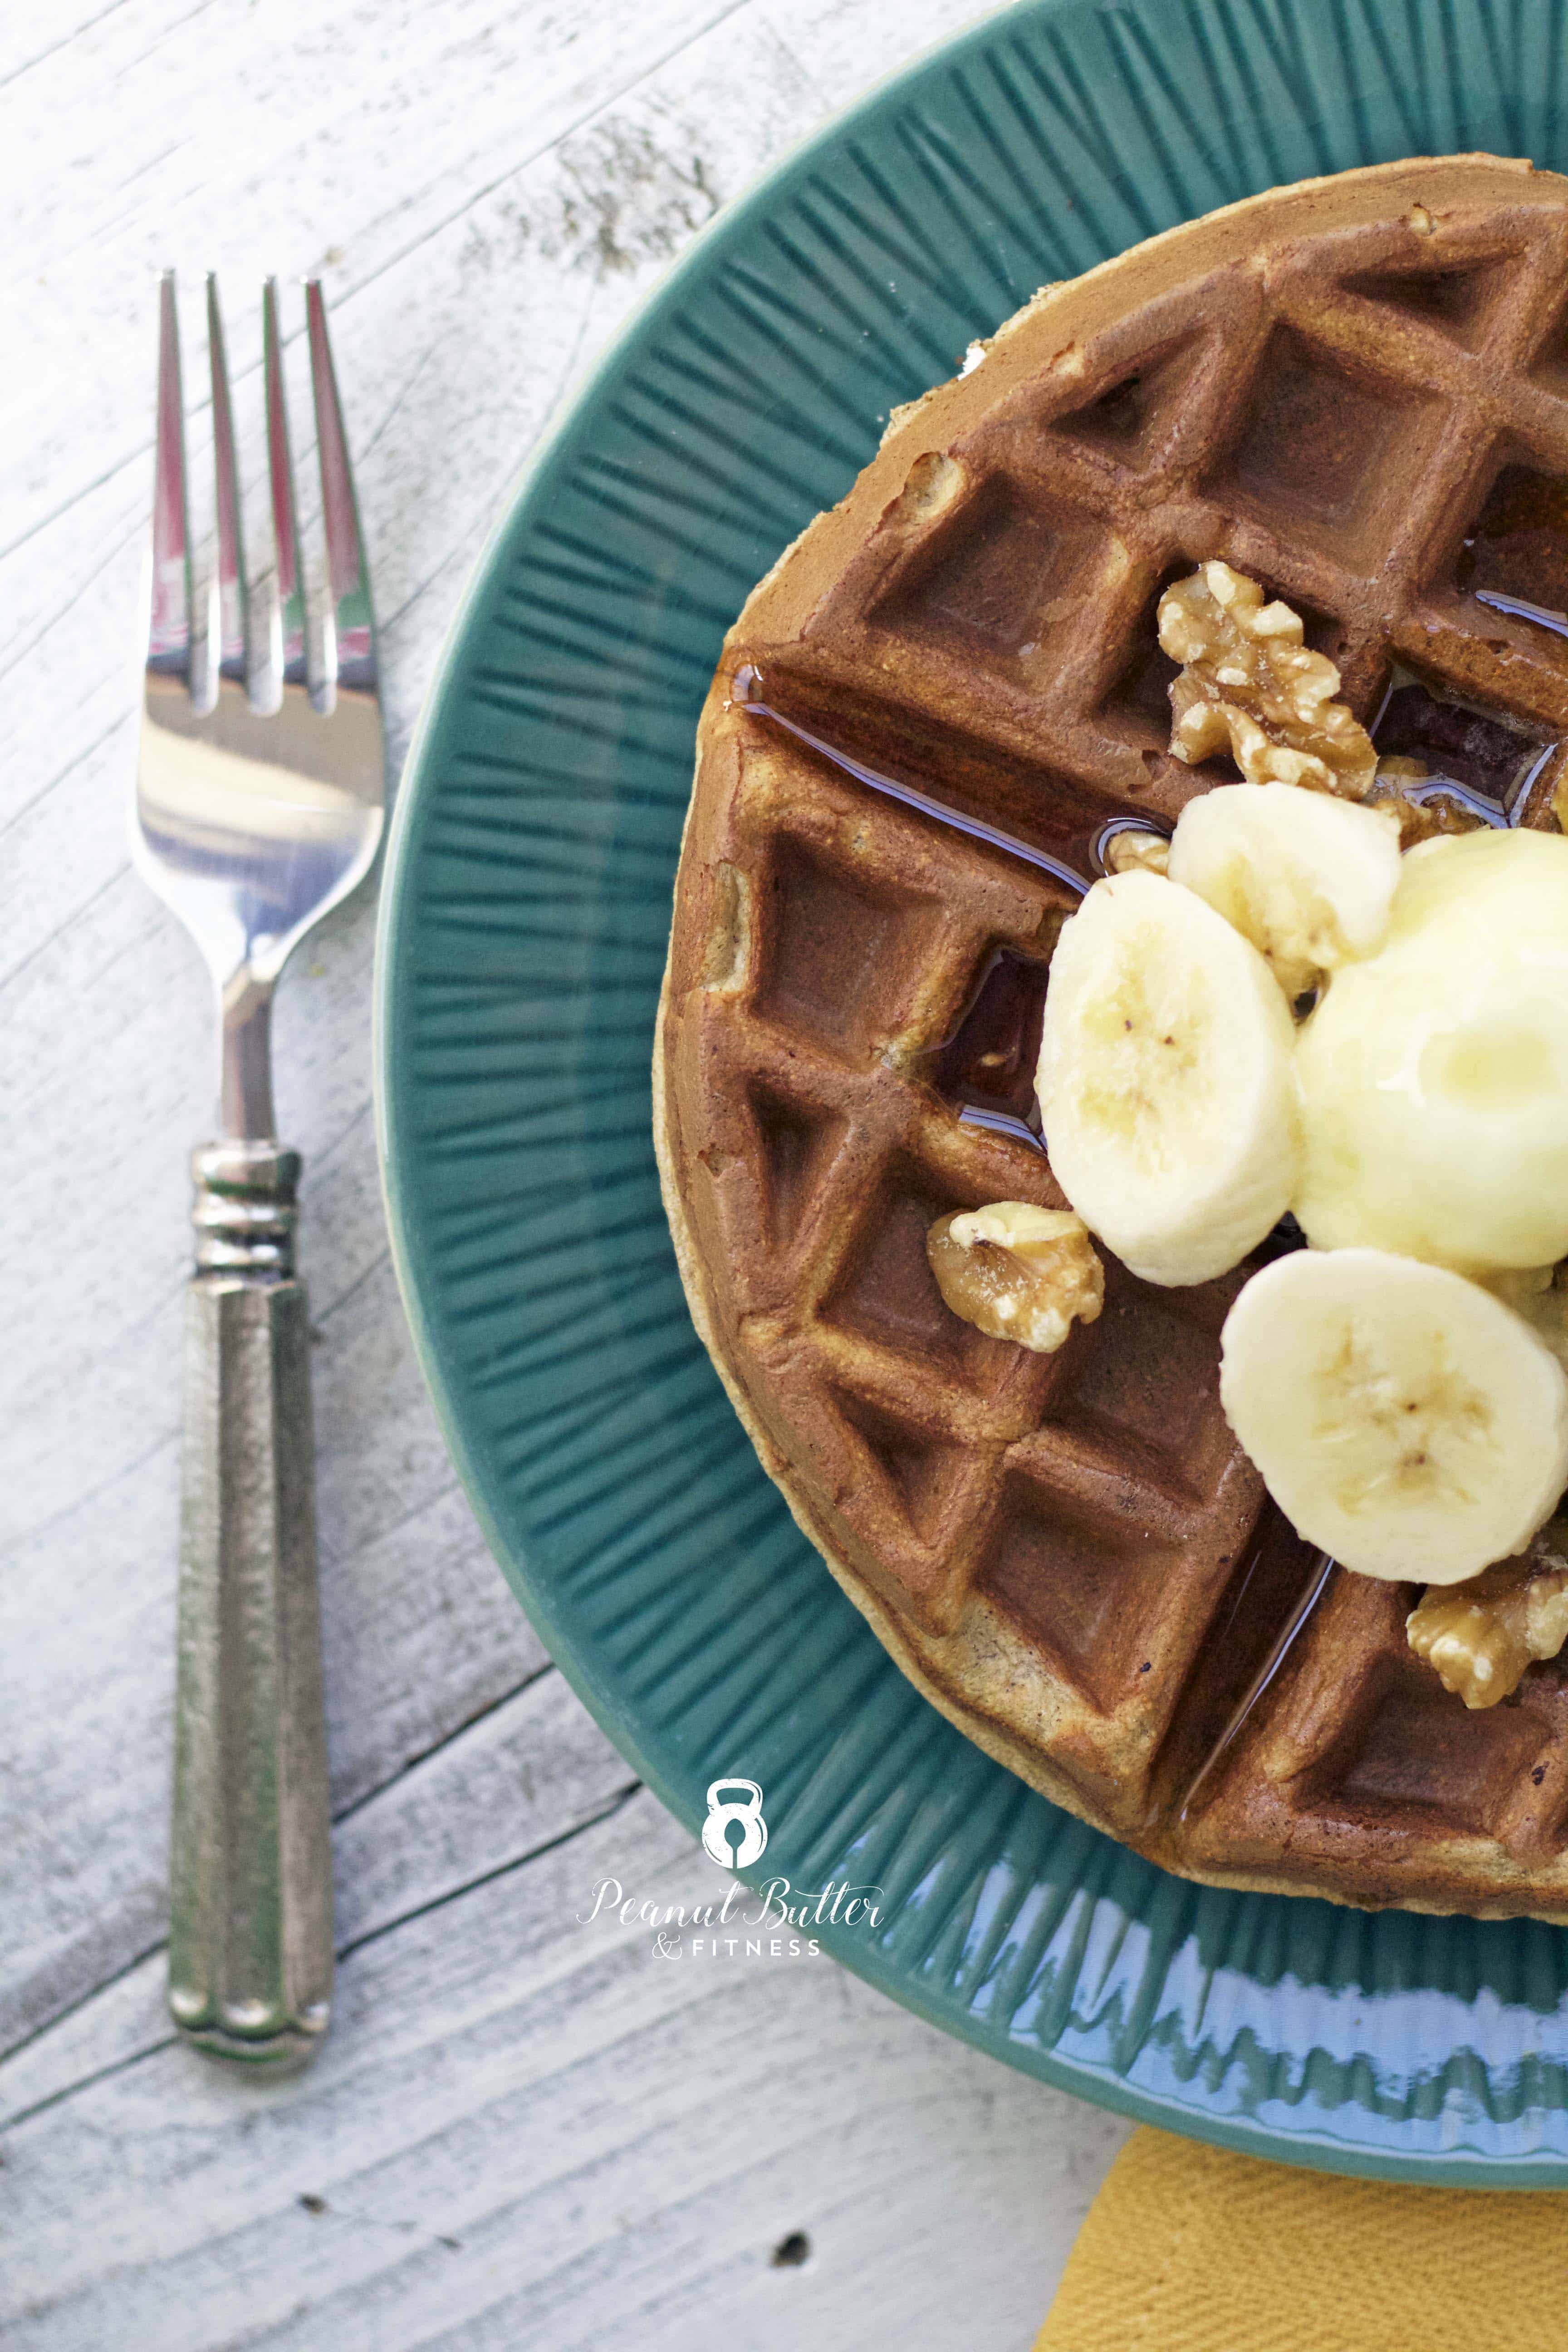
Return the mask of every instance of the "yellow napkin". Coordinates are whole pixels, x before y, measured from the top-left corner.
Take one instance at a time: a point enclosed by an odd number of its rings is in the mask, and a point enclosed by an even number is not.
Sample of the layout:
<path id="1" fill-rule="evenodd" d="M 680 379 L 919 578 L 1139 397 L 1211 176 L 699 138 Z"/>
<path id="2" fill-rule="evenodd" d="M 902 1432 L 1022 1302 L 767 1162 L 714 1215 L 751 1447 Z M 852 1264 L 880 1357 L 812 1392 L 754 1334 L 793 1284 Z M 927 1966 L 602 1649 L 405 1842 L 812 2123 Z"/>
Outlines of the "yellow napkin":
<path id="1" fill-rule="evenodd" d="M 1034 2352 L 1562 2352 L 1568 2344 L 1568 2192 L 1475 2190 L 1398 2186 L 1322 2174 L 1227 2153 L 1144 2127 L 1130 2140 L 1110 2172 L 1079 2234 Z"/>

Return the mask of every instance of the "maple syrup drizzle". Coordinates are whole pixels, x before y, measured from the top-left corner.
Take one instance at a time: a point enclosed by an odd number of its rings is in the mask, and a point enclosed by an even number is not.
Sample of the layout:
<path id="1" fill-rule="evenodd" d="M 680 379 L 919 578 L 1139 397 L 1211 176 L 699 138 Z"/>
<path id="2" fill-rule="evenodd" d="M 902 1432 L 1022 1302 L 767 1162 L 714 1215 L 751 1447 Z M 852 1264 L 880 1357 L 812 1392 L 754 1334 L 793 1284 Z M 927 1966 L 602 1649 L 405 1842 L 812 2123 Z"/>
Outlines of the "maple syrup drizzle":
<path id="1" fill-rule="evenodd" d="M 1568 614 L 1509 595 L 1489 591 L 1477 591 L 1476 601 L 1485 606 L 1505 614 L 1522 618 L 1560 635 L 1568 636 Z"/>
<path id="2" fill-rule="evenodd" d="M 961 1122 L 1007 1136 L 1037 1151 L 1044 1151 L 1035 1087 L 1048 968 L 1042 960 L 1001 947 L 994 950 L 955 1029 L 921 1058 L 921 1074 L 957 1113 Z"/>
<path id="3" fill-rule="evenodd" d="M 1047 1151 L 1042 1134 L 1023 1120 L 1008 1114 L 991 1112 L 965 1105 L 958 1112 L 959 1123 L 998 1134 L 1023 1144 L 1043 1156 Z"/>
<path id="4" fill-rule="evenodd" d="M 1416 674 L 1397 664 L 1370 730 L 1380 756 L 1415 755 L 1434 772 L 1401 785 L 1401 796 L 1415 805 L 1447 799 L 1495 829 L 1517 826 L 1523 819 L 1533 785 L 1561 747 L 1556 741 L 1542 742 L 1494 712 L 1436 692 Z"/>
<path id="5" fill-rule="evenodd" d="M 1184 1823 L 1203 1785 L 1231 1747 L 1279 1672 L 1289 1654 L 1321 1598 L 1336 1562 L 1321 1550 L 1315 1552 L 1315 1568 L 1311 1581 L 1299 1600 L 1226 1724 L 1185 1788 L 1177 1813 L 1178 1822 Z M 1232 1619 L 1239 1609 L 1247 1579 L 1244 1579 L 1232 1610 Z"/>
<path id="6" fill-rule="evenodd" d="M 1009 854 L 1058 882 L 1080 898 L 1091 887 L 1090 879 L 1068 864 L 981 819 L 971 817 L 936 798 L 874 769 L 760 698 L 761 676 L 753 665 L 744 664 L 736 671 L 731 687 L 732 700 L 750 714 L 773 723 L 854 780 L 966 835 Z"/>

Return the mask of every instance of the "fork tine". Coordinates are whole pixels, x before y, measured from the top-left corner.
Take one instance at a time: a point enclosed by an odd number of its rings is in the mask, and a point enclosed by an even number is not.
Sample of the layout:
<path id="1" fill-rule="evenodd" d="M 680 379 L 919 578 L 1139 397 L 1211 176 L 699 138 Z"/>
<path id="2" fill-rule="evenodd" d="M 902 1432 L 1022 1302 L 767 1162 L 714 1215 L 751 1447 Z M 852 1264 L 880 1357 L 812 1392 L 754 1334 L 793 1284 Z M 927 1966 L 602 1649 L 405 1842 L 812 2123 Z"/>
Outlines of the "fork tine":
<path id="1" fill-rule="evenodd" d="M 321 283 L 312 279 L 305 285 L 314 407 L 321 478 L 331 595 L 324 658 L 327 678 L 351 689 L 374 690 L 377 678 L 369 578 L 329 341 Z"/>
<path id="2" fill-rule="evenodd" d="M 306 613 L 299 555 L 299 537 L 283 372 L 276 278 L 268 278 L 263 289 L 264 368 L 268 471 L 276 561 L 276 600 L 270 619 L 272 637 L 268 662 L 274 677 L 286 685 L 303 685 L 307 678 Z"/>
<path id="3" fill-rule="evenodd" d="M 170 675 L 191 678 L 192 587 L 186 500 L 182 386 L 174 271 L 167 270 L 160 278 L 160 316 L 148 665 Z"/>
<path id="4" fill-rule="evenodd" d="M 207 316 L 212 390 L 216 492 L 217 593 L 220 675 L 243 683 L 246 677 L 247 606 L 233 416 L 216 275 L 209 273 L 206 279 Z"/>

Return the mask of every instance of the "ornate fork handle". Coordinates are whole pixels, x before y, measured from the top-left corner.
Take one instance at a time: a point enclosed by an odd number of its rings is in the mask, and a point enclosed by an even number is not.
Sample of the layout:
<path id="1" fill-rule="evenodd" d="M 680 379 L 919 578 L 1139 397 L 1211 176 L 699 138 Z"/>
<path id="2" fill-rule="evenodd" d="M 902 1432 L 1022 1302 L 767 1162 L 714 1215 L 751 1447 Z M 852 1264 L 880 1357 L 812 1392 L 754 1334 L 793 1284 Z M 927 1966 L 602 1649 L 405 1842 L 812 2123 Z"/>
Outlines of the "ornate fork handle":
<path id="1" fill-rule="evenodd" d="M 327 2030 L 332 1967 L 328 1798 L 316 1591 L 308 1308 L 292 1261 L 299 1158 L 276 1144 L 269 1050 L 271 992 L 294 947 L 370 872 L 384 824 L 384 769 L 370 582 L 320 282 L 306 284 L 306 318 L 327 572 L 312 668 L 289 441 L 278 288 L 269 278 L 262 294 L 263 384 L 273 566 L 266 591 L 247 582 L 233 411 L 216 281 L 206 286 L 216 544 L 209 578 L 198 583 L 190 549 L 177 303 L 172 272 L 161 280 L 147 660 L 131 838 L 137 866 L 201 948 L 222 1013 L 221 1136 L 195 1154 L 196 1267 L 188 1297 L 168 2004 L 181 2033 L 200 2049 L 248 2064 L 285 2064 L 309 2058 Z"/>
<path id="2" fill-rule="evenodd" d="M 208 2051 L 266 2066 L 297 2064 L 316 2049 L 328 2023 L 332 1964 L 328 1795 L 317 1602 L 307 1301 L 292 1265 L 299 1156 L 268 1141 L 208 1143 L 193 1154 L 197 1266 L 188 1290 L 176 1699 L 169 2005 L 182 2033 Z"/>

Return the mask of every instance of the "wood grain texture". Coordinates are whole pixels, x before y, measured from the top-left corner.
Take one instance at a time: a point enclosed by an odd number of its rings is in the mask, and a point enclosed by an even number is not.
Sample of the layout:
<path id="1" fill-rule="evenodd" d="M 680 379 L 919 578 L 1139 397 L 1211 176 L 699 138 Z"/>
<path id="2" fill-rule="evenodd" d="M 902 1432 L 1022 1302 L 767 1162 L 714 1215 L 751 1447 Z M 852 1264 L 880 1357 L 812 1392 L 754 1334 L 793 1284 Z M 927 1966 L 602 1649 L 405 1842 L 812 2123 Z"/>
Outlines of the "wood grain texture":
<path id="1" fill-rule="evenodd" d="M 376 1183 L 367 1084 L 372 895 L 339 910 L 290 968 L 277 1009 L 280 1119 L 306 1160 L 302 1255 L 312 1290 L 325 1669 L 335 1809 L 340 2002 L 328 2053 L 293 2088 L 231 2084 L 169 2042 L 162 1990 L 186 1147 L 209 1125 L 215 1048 L 195 955 L 127 866 L 122 804 L 134 739 L 131 649 L 150 467 L 153 270 L 220 270 L 248 492 L 258 487 L 259 277 L 324 272 L 383 625 L 389 733 L 400 757 L 459 590 L 509 481 L 574 380 L 687 239 L 785 146 L 972 13 L 967 0 L 75 0 L 47 12 L 0 5 L 0 152 L 13 358 L 0 383 L 0 663 L 8 729 L 0 777 L 0 1102 L 10 1181 L 0 1248 L 9 1343 L 0 1360 L 0 2332 L 8 2347 L 547 2347 L 689 2343 L 1026 2347 L 1121 2125 L 1009 2074 L 909 2018 L 828 1962 L 666 1961 L 640 1931 L 576 1922 L 601 1875 L 663 1900 L 711 1899 L 713 1868 L 644 1792 L 551 1667 L 478 1537 L 428 1408 L 395 1292 Z M 773 2267 L 769 2249 L 797 2229 L 813 2245 L 805 2265 Z M 290 312 L 297 426 L 303 424 L 300 321 Z M 188 381 L 204 357 L 186 301 Z"/>

